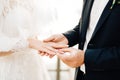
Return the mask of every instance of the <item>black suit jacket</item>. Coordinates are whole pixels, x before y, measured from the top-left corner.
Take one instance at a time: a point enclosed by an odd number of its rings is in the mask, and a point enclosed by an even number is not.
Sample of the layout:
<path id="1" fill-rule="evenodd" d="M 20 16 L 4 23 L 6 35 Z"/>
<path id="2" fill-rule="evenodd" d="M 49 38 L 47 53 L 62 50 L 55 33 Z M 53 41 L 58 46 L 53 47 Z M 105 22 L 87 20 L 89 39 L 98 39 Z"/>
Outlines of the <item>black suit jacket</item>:
<path id="1" fill-rule="evenodd" d="M 109 0 L 109 1 L 104 10 L 98 22 L 91 39 L 89 43 L 88 44 L 87 49 L 85 52 L 85 57 L 84 61 L 85 65 L 85 73 L 82 72 L 79 68 L 79 66 L 76 70 L 75 76 L 75 80 L 120 80 L 120 4 L 120 0 L 116 0 L 116 3 L 111 10 L 110 7 L 112 6 L 113 0 Z M 86 32 L 89 25 L 89 20 L 91 9 L 93 2 L 93 0 L 84 0 L 84 5 L 83 9 L 82 16 L 78 25 L 73 29 L 65 33 L 62 33 L 67 37 L 70 46 L 75 46 L 73 45 L 79 44 L 79 49 L 83 49 L 84 44 L 86 37 Z"/>

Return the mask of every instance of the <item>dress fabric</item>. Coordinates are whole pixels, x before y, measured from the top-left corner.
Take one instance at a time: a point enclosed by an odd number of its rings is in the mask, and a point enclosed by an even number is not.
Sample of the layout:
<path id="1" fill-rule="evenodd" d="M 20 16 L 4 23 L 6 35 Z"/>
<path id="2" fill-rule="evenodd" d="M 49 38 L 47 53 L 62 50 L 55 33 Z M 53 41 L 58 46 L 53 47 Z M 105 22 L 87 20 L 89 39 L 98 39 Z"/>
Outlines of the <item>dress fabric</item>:
<path id="1" fill-rule="evenodd" d="M 32 49 L 28 48 L 28 44 L 27 40 L 28 38 L 32 38 L 39 34 L 42 28 L 40 27 L 43 27 L 50 23 L 54 19 L 53 14 L 54 16 L 54 12 L 53 8 L 47 0 L 0 0 L 0 51 L 5 52 L 3 51 L 8 51 L 12 50 L 15 52 L 11 54 L 6 56 L 0 56 L 0 80 L 50 80 L 49 73 L 48 75 L 47 69 L 42 60 L 42 58 L 38 53 L 37 51 Z"/>

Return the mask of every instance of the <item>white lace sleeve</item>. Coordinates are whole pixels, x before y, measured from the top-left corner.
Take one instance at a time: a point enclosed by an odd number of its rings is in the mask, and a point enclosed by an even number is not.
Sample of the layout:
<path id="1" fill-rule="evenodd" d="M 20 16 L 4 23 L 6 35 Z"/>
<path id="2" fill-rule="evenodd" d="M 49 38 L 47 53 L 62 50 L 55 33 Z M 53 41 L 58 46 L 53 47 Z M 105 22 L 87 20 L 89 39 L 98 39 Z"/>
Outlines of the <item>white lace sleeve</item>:
<path id="1" fill-rule="evenodd" d="M 14 52 L 17 52 L 25 50 L 27 47 L 28 49 L 28 41 L 23 39 L 20 39 L 12 48 L 13 53 Z"/>
<path id="2" fill-rule="evenodd" d="M 16 38 L 11 38 L 2 34 L 1 32 L 0 35 L 0 51 L 7 51 L 11 50 L 13 46 L 17 43 L 18 39 Z"/>
<path id="3" fill-rule="evenodd" d="M 18 38 L 17 36 L 17 38 L 13 38 L 6 36 L 1 33 L 0 34 L 0 51 L 4 52 L 12 50 L 13 51 L 19 51 L 23 49 L 28 48 L 28 44 L 27 40 Z"/>

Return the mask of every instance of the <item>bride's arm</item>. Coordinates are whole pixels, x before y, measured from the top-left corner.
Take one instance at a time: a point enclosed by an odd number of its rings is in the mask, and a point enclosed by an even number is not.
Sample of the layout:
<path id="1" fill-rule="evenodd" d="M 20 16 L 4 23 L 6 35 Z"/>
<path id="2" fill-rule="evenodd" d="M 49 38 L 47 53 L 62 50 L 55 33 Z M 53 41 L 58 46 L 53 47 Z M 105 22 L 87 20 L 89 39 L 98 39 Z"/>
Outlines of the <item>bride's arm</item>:
<path id="1" fill-rule="evenodd" d="M 0 51 L 0 58 L 2 56 L 6 56 L 12 54 L 14 52 L 12 51 Z"/>
<path id="2" fill-rule="evenodd" d="M 28 44 L 27 44 L 27 41 L 24 41 L 24 40 L 20 40 L 17 42 L 15 41 L 15 42 L 11 40 L 9 40 L 9 43 L 8 44 L 12 46 L 8 46 L 6 42 L 4 42 L 6 44 L 2 47 L 2 45 L 0 45 L 0 58 L 1 56 L 6 56 L 11 54 L 15 52 L 23 51 L 24 49 L 28 48 Z M 0 41 L 1 44 L 1 41 Z M 10 42 L 12 42 L 10 43 Z M 5 40 L 6 41 L 6 40 Z M 2 47 L 2 48 L 1 47 Z"/>
<path id="3" fill-rule="evenodd" d="M 18 37 L 10 37 L 6 35 L 4 35 L 1 31 L 0 33 L 0 56 L 5 56 L 13 53 L 18 51 L 22 51 L 24 49 L 28 47 L 27 41 L 21 38 L 21 39 Z"/>

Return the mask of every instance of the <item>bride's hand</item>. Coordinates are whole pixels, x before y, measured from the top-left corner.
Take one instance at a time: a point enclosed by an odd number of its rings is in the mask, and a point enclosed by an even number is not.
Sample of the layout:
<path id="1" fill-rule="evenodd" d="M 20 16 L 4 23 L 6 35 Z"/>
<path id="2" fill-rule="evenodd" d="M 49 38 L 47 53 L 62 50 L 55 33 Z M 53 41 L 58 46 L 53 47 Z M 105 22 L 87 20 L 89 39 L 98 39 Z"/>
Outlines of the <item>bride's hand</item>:
<path id="1" fill-rule="evenodd" d="M 43 57 L 43 55 L 49 56 L 50 58 L 57 54 L 56 53 L 58 52 L 57 47 L 59 48 L 64 48 L 69 46 L 66 45 L 65 44 L 57 44 L 52 42 L 44 42 L 36 39 L 28 39 L 29 42 L 29 47 L 38 50 Z M 57 46 L 57 47 L 56 47 Z"/>
<path id="2" fill-rule="evenodd" d="M 42 56 L 44 52 L 45 53 L 46 53 L 50 55 L 55 55 L 56 53 L 55 52 L 56 50 L 50 46 L 48 44 L 36 39 L 28 39 L 29 43 L 29 47 L 37 50 L 41 53 Z"/>

